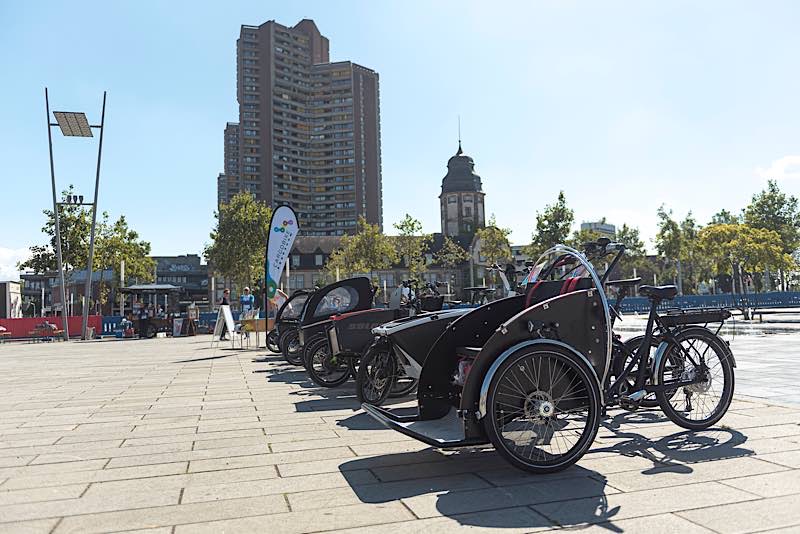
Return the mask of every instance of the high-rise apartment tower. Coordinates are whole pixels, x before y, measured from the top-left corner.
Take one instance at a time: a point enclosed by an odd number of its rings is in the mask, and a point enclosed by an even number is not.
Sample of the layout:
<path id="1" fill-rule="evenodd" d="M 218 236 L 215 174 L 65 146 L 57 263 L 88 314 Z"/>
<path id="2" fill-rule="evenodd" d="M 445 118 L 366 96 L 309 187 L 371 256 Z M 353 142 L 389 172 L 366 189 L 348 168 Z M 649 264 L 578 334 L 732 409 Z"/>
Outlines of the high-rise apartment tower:
<path id="1" fill-rule="evenodd" d="M 312 20 L 304 19 L 291 28 L 272 21 L 256 26 L 243 25 L 237 43 L 237 96 L 239 104 L 238 144 L 238 176 L 225 184 L 236 183 L 235 190 L 251 192 L 256 198 L 274 205 L 288 204 L 297 211 L 305 235 L 342 235 L 354 231 L 358 217 L 363 215 L 369 222 L 382 225 L 382 201 L 378 73 L 349 61 L 329 62 L 329 43 Z M 225 202 L 231 195 L 229 187 L 218 199 Z"/>
<path id="2" fill-rule="evenodd" d="M 218 176 L 218 202 L 227 202 L 235 194 L 242 190 L 240 173 L 239 124 L 230 122 L 226 124 L 224 132 L 224 172 Z"/>

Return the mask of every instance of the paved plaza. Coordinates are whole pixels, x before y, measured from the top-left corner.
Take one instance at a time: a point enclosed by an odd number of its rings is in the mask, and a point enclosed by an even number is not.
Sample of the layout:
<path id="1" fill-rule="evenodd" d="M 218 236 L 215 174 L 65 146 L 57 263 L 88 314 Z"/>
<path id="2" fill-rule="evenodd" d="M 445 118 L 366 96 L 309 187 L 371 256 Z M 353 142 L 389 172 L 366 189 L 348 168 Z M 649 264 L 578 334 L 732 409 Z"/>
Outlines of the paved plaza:
<path id="1" fill-rule="evenodd" d="M 531 476 L 511 468 L 489 448 L 442 452 L 378 426 L 359 409 L 351 383 L 332 391 L 314 387 L 299 369 L 287 366 L 279 356 L 259 351 L 210 349 L 208 337 L 78 343 L 0 344 L 0 532 L 108 532 L 145 530 L 160 533 L 248 532 L 291 533 L 320 531 L 430 533 L 470 528 L 510 533 L 562 529 L 601 532 L 693 533 L 800 532 L 800 397 L 798 393 L 797 348 L 800 334 L 736 337 L 732 344 L 737 360 L 737 396 L 719 428 L 697 433 L 684 432 L 654 411 L 610 413 L 591 451 L 576 466 L 555 475 Z"/>

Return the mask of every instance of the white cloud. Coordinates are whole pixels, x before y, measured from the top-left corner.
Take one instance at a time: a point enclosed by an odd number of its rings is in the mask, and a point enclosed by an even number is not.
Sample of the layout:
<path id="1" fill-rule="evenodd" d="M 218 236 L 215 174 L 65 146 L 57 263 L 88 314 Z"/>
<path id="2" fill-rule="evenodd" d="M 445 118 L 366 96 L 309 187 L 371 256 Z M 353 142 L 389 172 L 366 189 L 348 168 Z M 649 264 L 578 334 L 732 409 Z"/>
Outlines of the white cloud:
<path id="1" fill-rule="evenodd" d="M 19 280 L 19 272 L 16 266 L 17 262 L 24 261 L 31 255 L 27 248 L 15 249 L 0 247 L 0 281 L 13 280 Z"/>
<path id="2" fill-rule="evenodd" d="M 768 168 L 757 167 L 756 174 L 763 179 L 788 180 L 800 180 L 800 155 L 788 155 L 773 161 Z"/>

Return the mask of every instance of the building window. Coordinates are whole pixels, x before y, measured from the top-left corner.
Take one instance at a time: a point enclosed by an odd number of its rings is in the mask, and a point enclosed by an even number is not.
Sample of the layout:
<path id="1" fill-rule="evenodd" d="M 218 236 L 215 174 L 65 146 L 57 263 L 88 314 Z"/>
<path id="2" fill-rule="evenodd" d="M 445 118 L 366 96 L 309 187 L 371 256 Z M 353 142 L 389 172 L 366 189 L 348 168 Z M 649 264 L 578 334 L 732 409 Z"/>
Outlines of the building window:
<path id="1" fill-rule="evenodd" d="M 458 200 L 456 195 L 451 195 L 447 197 L 447 200 L 448 204 L 452 204 L 457 203 Z"/>
<path id="2" fill-rule="evenodd" d="M 473 216 L 472 215 L 472 207 L 468 206 L 465 206 L 464 209 L 464 216 L 469 217 Z"/>
<path id="3" fill-rule="evenodd" d="M 289 278 L 288 285 L 290 290 L 295 289 L 303 289 L 305 286 L 305 278 L 304 274 L 292 274 Z"/>
<path id="4" fill-rule="evenodd" d="M 294 253 L 291 257 L 291 263 L 292 267 L 299 267 L 300 263 L 300 255 Z"/>
<path id="5" fill-rule="evenodd" d="M 323 264 L 323 255 L 321 254 L 316 254 L 315 257 L 315 266 L 322 266 Z"/>

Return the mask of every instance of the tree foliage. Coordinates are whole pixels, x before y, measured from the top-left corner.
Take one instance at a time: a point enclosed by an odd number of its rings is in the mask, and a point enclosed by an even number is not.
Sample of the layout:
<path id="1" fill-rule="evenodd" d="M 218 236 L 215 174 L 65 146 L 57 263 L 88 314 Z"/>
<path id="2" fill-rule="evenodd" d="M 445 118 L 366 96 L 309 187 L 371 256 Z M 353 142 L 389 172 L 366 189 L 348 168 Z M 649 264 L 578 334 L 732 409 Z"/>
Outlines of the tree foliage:
<path id="1" fill-rule="evenodd" d="M 399 231 L 399 235 L 394 237 L 396 248 L 399 258 L 408 269 L 412 278 L 416 277 L 427 269 L 425 255 L 429 248 L 432 240 L 432 235 L 422 233 L 422 225 L 420 221 L 406 214 L 403 220 L 393 225 L 394 228 Z"/>
<path id="2" fill-rule="evenodd" d="M 511 248 L 509 240 L 511 229 L 498 227 L 493 213 L 484 227 L 477 230 L 476 235 L 479 241 L 479 245 L 480 255 L 485 258 L 489 265 L 496 264 L 501 264 L 511 258 Z"/>
<path id="3" fill-rule="evenodd" d="M 650 269 L 646 260 L 646 251 L 644 243 L 641 238 L 638 228 L 624 224 L 616 231 L 615 241 L 624 244 L 626 248 L 625 252 L 618 265 L 618 275 L 620 278 L 633 277 L 635 273 L 641 276 L 645 270 Z"/>
<path id="4" fill-rule="evenodd" d="M 698 284 L 707 272 L 703 257 L 697 254 L 697 238 L 700 228 L 690 211 L 682 221 L 675 220 L 672 216 L 672 211 L 666 209 L 662 204 L 657 211 L 658 220 L 658 229 L 655 242 L 662 264 L 662 277 L 671 278 L 675 280 L 682 292 L 694 292 Z"/>
<path id="5" fill-rule="evenodd" d="M 131 278 L 144 282 L 154 281 L 154 273 L 155 261 L 150 257 L 151 247 L 149 242 L 141 240 L 138 233 L 129 227 L 125 217 L 121 216 L 115 222 L 110 223 L 108 214 L 104 212 L 101 220 L 96 231 L 96 239 L 94 262 L 94 267 L 101 272 L 99 302 L 106 303 L 109 289 L 104 278 L 104 270 L 113 270 L 114 276 L 110 282 L 112 287 L 118 285 L 121 274 L 121 262 L 125 261 L 125 270 L 126 280 Z"/>
<path id="6" fill-rule="evenodd" d="M 733 213 L 726 209 L 721 209 L 720 211 L 713 215 L 710 224 L 738 224 L 742 222 L 742 217 Z"/>
<path id="7" fill-rule="evenodd" d="M 571 237 L 565 241 L 564 244 L 583 252 L 585 243 L 594 242 L 604 235 L 593 229 L 587 228 L 585 229 L 580 229 L 573 232 Z"/>
<path id="8" fill-rule="evenodd" d="M 448 236 L 445 236 L 440 250 L 435 253 L 434 260 L 436 263 L 444 268 L 452 269 L 464 263 L 469 260 L 469 252 L 466 250 Z"/>
<path id="9" fill-rule="evenodd" d="M 339 247 L 333 251 L 326 265 L 327 279 L 334 280 L 337 268 L 340 276 L 347 277 L 361 273 L 369 273 L 371 279 L 375 270 L 389 269 L 398 259 L 398 253 L 390 237 L 383 235 L 378 225 L 368 223 L 362 215 L 358 220 L 357 233 L 352 236 L 344 236 L 340 242 Z"/>
<path id="10" fill-rule="evenodd" d="M 753 196 L 750 204 L 745 208 L 743 218 L 745 223 L 754 228 L 768 229 L 777 232 L 781 238 L 782 250 L 786 253 L 793 253 L 800 245 L 800 212 L 798 208 L 798 198 L 783 193 L 775 180 L 769 180 L 766 189 Z"/>
<path id="11" fill-rule="evenodd" d="M 210 235 L 213 242 L 204 249 L 205 258 L 212 264 L 215 271 L 224 277 L 233 280 L 238 287 L 252 285 L 263 275 L 264 265 L 264 251 L 268 239 L 271 210 L 266 204 L 256 201 L 250 193 L 242 192 L 232 197 L 229 203 L 220 205 L 215 215 L 216 223 Z"/>
<path id="12" fill-rule="evenodd" d="M 91 225 L 91 212 L 80 205 L 66 204 L 67 196 L 74 194 L 74 188 L 71 184 L 61 195 L 61 203 L 58 207 L 63 266 L 66 272 L 85 267 L 87 263 Z M 18 264 L 18 269 L 30 269 L 37 273 L 57 270 L 55 216 L 52 210 L 47 209 L 43 210 L 46 218 L 45 223 L 40 231 L 49 237 L 48 243 L 43 245 L 35 245 L 30 247 L 31 255 L 27 261 Z"/>
<path id="13" fill-rule="evenodd" d="M 530 256 L 535 257 L 554 245 L 567 242 L 574 220 L 574 213 L 567 205 L 564 192 L 560 191 L 556 202 L 551 205 L 547 205 L 541 213 L 537 212 L 536 217 L 536 226 L 531 243 L 524 252 Z"/>
<path id="14" fill-rule="evenodd" d="M 752 227 L 746 224 L 718 224 L 705 227 L 698 234 L 699 247 L 703 254 L 712 262 L 718 273 L 726 273 L 730 271 L 735 277 L 739 271 L 760 272 L 766 269 L 787 270 L 795 267 L 795 263 L 792 257 L 783 250 L 784 245 L 780 234 L 773 230 Z"/>

